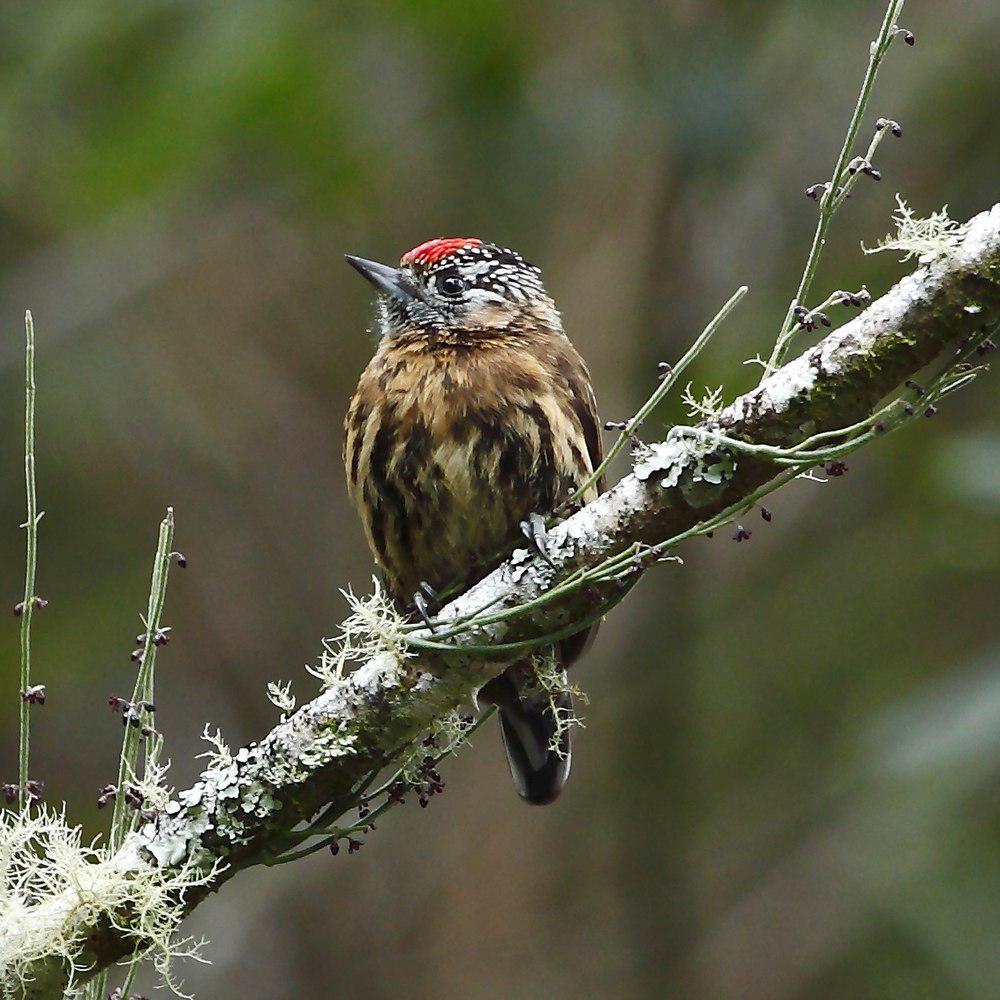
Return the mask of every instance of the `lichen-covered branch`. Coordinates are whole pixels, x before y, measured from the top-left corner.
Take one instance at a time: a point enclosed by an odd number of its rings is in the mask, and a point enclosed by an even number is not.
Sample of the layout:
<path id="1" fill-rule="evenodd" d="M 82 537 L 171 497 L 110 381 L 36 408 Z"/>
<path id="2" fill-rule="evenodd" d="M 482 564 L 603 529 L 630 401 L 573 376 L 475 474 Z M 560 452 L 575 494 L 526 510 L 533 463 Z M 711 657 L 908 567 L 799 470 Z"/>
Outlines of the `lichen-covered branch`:
<path id="1" fill-rule="evenodd" d="M 289 716 L 258 742 L 231 754 L 221 753 L 193 787 L 180 793 L 157 819 L 130 835 L 114 860 L 120 871 L 220 870 L 207 887 L 190 878 L 182 892 L 186 911 L 246 866 L 273 861 L 289 847 L 289 833 L 321 812 L 332 817 L 358 800 L 359 790 L 442 715 L 469 700 L 512 654 L 485 656 L 481 647 L 505 646 L 572 627 L 615 602 L 645 566 L 639 559 L 632 574 L 608 574 L 583 586 L 559 590 L 560 581 L 640 545 L 657 545 L 744 503 L 789 468 L 774 460 L 773 448 L 792 448 L 815 435 L 863 422 L 889 393 L 955 344 L 1000 321 L 1000 204 L 971 220 L 947 249 L 908 276 L 851 321 L 701 425 L 701 433 L 672 435 L 608 493 L 548 531 L 545 558 L 523 549 L 437 613 L 434 632 L 424 630 L 388 638 L 384 649 Z M 97 971 L 143 944 L 128 933 L 128 912 L 111 919 L 77 910 L 86 939 L 83 961 Z M 34 963 L 23 996 L 61 996 L 68 972 L 65 957 L 55 953 Z M 735 450 L 723 474 L 705 475 L 705 436 L 772 447 Z M 526 612 L 504 616 L 503 611 L 527 606 Z M 558 599 L 538 601 L 555 587 Z M 412 639 L 428 643 L 414 653 Z M 447 627 L 465 621 L 463 631 Z"/>

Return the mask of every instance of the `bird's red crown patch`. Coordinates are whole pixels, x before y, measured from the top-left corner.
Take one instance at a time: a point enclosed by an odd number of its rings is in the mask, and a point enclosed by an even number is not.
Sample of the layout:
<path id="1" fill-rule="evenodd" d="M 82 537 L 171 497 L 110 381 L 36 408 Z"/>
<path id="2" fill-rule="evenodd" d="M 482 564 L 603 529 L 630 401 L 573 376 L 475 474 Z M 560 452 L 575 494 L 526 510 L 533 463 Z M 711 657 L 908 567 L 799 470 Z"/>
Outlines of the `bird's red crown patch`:
<path id="1" fill-rule="evenodd" d="M 435 238 L 424 242 L 410 250 L 401 257 L 401 265 L 417 264 L 428 266 L 458 250 L 467 247 L 481 245 L 482 240 L 472 237 L 455 237 L 451 238 Z"/>

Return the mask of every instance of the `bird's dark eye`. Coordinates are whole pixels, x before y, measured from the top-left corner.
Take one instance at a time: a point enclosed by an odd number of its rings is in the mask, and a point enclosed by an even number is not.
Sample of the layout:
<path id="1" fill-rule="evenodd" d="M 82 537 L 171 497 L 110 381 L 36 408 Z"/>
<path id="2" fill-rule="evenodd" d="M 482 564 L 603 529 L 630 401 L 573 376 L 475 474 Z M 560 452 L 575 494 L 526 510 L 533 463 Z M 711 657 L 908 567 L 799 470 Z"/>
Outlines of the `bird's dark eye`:
<path id="1" fill-rule="evenodd" d="M 439 292 L 446 296 L 456 296 L 461 294 L 465 290 L 466 286 L 465 280 L 453 271 L 438 275 L 436 282 L 436 287 Z"/>

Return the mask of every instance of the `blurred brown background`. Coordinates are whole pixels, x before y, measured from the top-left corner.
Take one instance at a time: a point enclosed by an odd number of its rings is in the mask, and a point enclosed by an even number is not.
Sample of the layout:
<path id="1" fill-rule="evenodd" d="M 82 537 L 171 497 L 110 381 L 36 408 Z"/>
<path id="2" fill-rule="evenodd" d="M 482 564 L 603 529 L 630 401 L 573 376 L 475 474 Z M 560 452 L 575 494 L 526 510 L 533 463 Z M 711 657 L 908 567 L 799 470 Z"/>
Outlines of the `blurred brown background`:
<path id="1" fill-rule="evenodd" d="M 35 675 L 49 686 L 49 705 L 34 714 L 34 773 L 96 834 L 95 790 L 112 777 L 120 730 L 104 698 L 131 689 L 130 639 L 138 630 L 159 516 L 172 503 L 190 569 L 173 575 L 166 613 L 175 639 L 159 658 L 159 715 L 178 788 L 193 780 L 202 725 L 218 723 L 234 746 L 258 736 L 276 720 L 265 681 L 291 678 L 301 699 L 315 689 L 303 669 L 345 613 L 339 587 L 367 587 L 372 564 L 347 501 L 340 461 L 340 418 L 371 347 L 369 289 L 341 262 L 344 251 L 390 260 L 429 235 L 476 234 L 516 247 L 540 266 L 592 371 L 605 417 L 624 418 L 648 394 L 658 360 L 674 360 L 737 284 L 753 291 L 699 362 L 692 378 L 737 394 L 757 376 L 740 362 L 769 347 L 801 268 L 817 210 L 801 189 L 829 175 L 884 5 L 876 0 L 531 4 L 442 0 L 364 3 L 80 2 L 3 5 L 0 54 L 0 593 L 13 605 L 23 584 L 21 445 L 23 309 L 34 310 L 39 357 L 40 591 L 52 604 L 36 621 Z M 447 792 L 424 813 L 411 805 L 388 818 L 361 853 L 247 873 L 200 908 L 187 929 L 209 937 L 211 965 L 185 968 L 186 986 L 203 998 L 276 997 L 988 997 L 1000 979 L 1000 862 L 997 851 L 1000 762 L 1000 408 L 990 379 L 946 405 L 938 418 L 870 448 L 826 486 L 798 482 L 773 500 L 774 523 L 752 520 L 753 541 L 736 546 L 725 532 L 687 547 L 686 566 L 659 569 L 609 621 L 577 679 L 591 697 L 566 796 L 552 809 L 528 810 L 513 795 L 493 725 L 446 768 Z M 859 251 L 887 230 L 896 190 L 924 213 L 947 202 L 957 219 L 988 207 L 998 196 L 999 9 L 993 0 L 908 4 L 917 46 L 892 48 L 868 115 L 900 119 L 905 138 L 881 146 L 882 184 L 863 182 L 835 225 L 814 298 L 838 287 L 885 289 L 907 266 Z M 17 622 L 0 618 L 0 772 L 16 771 Z M 685 417 L 675 398 L 646 433 Z"/>

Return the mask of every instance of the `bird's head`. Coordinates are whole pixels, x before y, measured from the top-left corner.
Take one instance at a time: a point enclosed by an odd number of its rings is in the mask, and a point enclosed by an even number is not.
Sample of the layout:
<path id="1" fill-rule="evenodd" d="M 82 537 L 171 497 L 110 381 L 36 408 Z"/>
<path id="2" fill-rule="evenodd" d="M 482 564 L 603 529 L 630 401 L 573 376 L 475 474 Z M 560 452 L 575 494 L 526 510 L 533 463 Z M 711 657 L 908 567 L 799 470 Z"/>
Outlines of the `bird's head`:
<path id="1" fill-rule="evenodd" d="M 498 336 L 527 327 L 561 329 L 557 312 L 542 283 L 540 270 L 514 251 L 473 238 L 438 238 L 426 241 L 404 254 L 397 268 L 348 255 L 346 260 L 378 289 L 382 335 L 391 337 L 414 332 L 442 333 L 446 331 L 459 336 Z"/>

